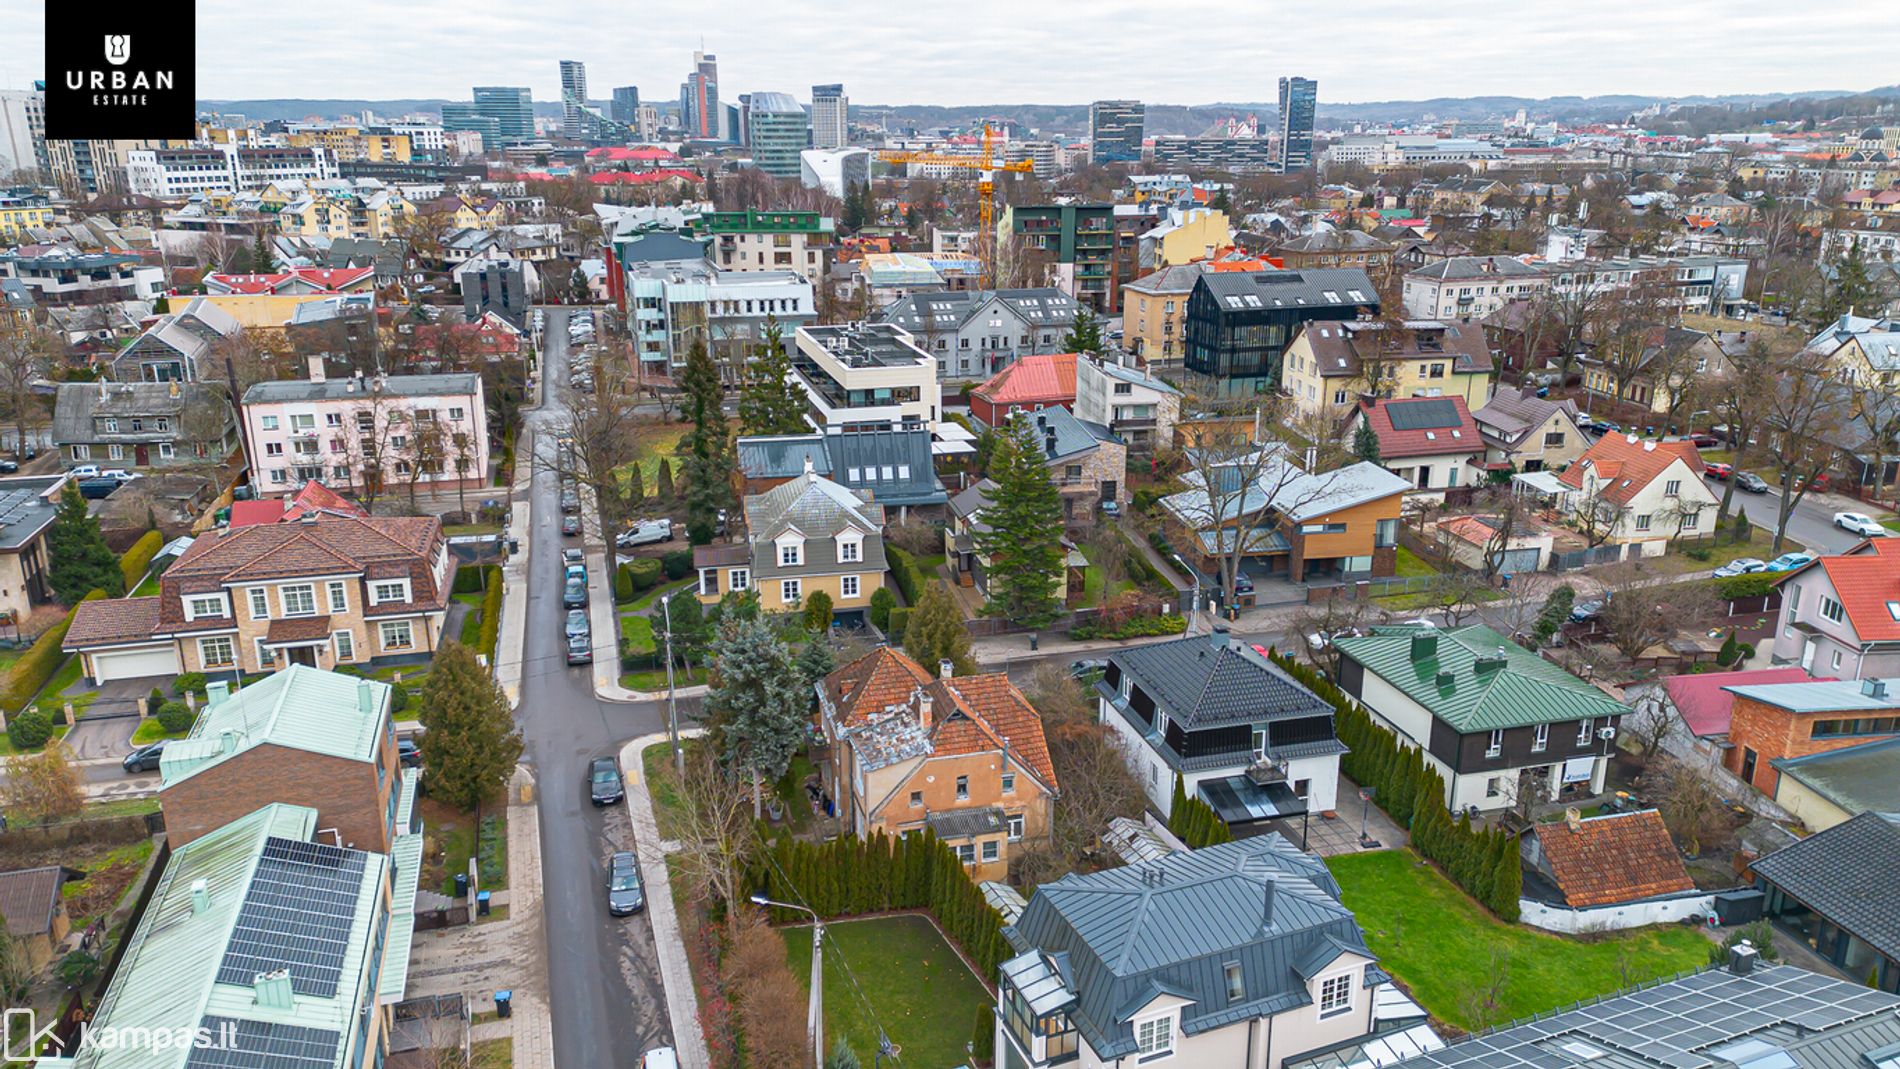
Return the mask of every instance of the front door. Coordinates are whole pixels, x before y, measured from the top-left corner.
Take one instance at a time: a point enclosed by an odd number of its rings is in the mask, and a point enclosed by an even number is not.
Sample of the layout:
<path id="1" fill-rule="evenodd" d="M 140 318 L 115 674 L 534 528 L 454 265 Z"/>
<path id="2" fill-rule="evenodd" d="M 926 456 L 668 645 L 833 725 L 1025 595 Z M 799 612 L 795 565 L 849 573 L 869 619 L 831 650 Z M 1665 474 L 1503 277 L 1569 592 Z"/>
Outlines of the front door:
<path id="1" fill-rule="evenodd" d="M 137 466 L 144 467 L 149 465 L 149 453 L 148 446 L 140 444 L 135 447 L 135 462 Z"/>
<path id="2" fill-rule="evenodd" d="M 286 656 L 289 663 L 311 667 L 317 667 L 316 647 L 306 646 L 287 648 Z"/>
<path id="3" fill-rule="evenodd" d="M 1752 786 L 1758 759 L 1758 755 L 1753 749 L 1744 747 L 1740 775 L 1741 779 Z"/>

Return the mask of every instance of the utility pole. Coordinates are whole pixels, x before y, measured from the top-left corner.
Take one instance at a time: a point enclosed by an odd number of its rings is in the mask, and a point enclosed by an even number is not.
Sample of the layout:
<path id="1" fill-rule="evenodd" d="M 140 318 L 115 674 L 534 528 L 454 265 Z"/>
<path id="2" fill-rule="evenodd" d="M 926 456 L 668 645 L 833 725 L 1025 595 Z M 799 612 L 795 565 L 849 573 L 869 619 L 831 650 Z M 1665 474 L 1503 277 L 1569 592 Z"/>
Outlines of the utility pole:
<path id="1" fill-rule="evenodd" d="M 679 738 L 675 696 L 675 688 L 670 617 L 670 593 L 661 597 L 665 627 L 665 649 L 668 695 L 668 713 L 669 735 L 678 774 L 683 778 L 685 774 L 683 751 Z"/>
<path id="2" fill-rule="evenodd" d="M 825 1057 L 823 1042 L 822 999 L 822 946 L 824 927 L 818 915 L 808 907 L 770 900 L 762 894 L 753 894 L 750 899 L 755 905 L 788 909 L 807 913 L 813 920 L 813 942 L 807 1027 L 814 1058 L 814 1069 L 824 1069 Z"/>

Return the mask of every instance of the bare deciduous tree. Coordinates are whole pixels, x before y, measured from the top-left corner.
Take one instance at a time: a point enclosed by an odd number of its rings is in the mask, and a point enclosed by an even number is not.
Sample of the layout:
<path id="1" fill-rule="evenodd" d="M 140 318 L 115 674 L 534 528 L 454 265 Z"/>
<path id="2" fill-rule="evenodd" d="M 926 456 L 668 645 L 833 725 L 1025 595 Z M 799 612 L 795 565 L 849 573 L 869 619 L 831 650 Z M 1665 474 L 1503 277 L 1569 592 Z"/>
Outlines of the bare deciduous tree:
<path id="1" fill-rule="evenodd" d="M 7 809 L 26 821 L 47 821 L 78 813 L 84 804 L 77 767 L 67 760 L 63 743 L 53 739 L 40 754 L 16 756 L 6 763 L 7 776 L 3 791 Z"/>
<path id="2" fill-rule="evenodd" d="M 1718 605 L 1714 591 L 1707 584 L 1695 582 L 1669 583 L 1652 582 L 1637 562 L 1615 565 L 1599 574 L 1607 593 L 1599 617 L 1600 624 L 1607 630 L 1610 644 L 1625 658 L 1633 661 L 1650 648 L 1671 638 L 1682 628 L 1711 615 Z"/>
<path id="3" fill-rule="evenodd" d="M 710 746 L 699 746 L 690 753 L 684 777 L 668 761 L 662 776 L 679 801 L 673 810 L 674 827 L 669 830 L 681 840 L 682 848 L 671 857 L 676 861 L 682 883 L 697 900 L 727 904 L 729 918 L 736 918 L 736 910 L 729 908 L 739 900 L 745 868 L 757 844 L 745 791 L 715 760 Z"/>
<path id="4" fill-rule="evenodd" d="M 1661 752 L 1667 740 L 1682 720 L 1679 712 L 1660 687 L 1650 687 L 1633 705 L 1632 712 L 1620 720 L 1620 738 L 1626 749 L 1632 749 L 1646 767 Z"/>
<path id="5" fill-rule="evenodd" d="M 1053 875 L 1073 870 L 1077 865 L 1103 860 L 1103 836 L 1112 817 L 1138 817 L 1145 807 L 1145 796 L 1111 730 L 1097 719 L 1094 704 L 1080 685 L 1056 664 L 1044 664 L 1038 667 L 1023 692 L 1041 715 L 1061 790 L 1055 802 L 1050 851 L 1060 867 Z"/>
<path id="6" fill-rule="evenodd" d="M 1780 495 L 1771 553 L 1782 553 L 1789 520 L 1817 476 L 1828 470 L 1836 456 L 1837 444 L 1850 423 L 1851 395 L 1832 375 L 1827 356 L 1804 348 L 1781 363 L 1763 401 L 1761 425 L 1766 437 L 1767 454 Z"/>
<path id="7" fill-rule="evenodd" d="M 61 349 L 58 337 L 28 320 L 0 315 L 0 416 L 13 426 L 15 459 L 22 459 L 29 427 L 39 426 L 48 415 L 45 404 L 33 388 L 35 383 L 49 376 L 53 359 Z"/>

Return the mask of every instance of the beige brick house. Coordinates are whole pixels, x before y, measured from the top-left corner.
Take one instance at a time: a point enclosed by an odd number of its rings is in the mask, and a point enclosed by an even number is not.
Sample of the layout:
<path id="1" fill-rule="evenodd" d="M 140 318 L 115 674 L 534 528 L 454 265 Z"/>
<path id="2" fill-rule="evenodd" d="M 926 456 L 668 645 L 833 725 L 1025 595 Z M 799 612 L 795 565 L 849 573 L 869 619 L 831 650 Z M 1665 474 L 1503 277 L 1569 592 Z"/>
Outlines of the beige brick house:
<path id="1" fill-rule="evenodd" d="M 863 622 L 872 595 L 882 586 L 886 562 L 882 535 L 884 508 L 871 500 L 873 492 L 854 490 L 815 473 L 809 456 L 802 475 L 744 500 L 748 541 L 696 547 L 693 559 L 699 575 L 698 599 L 712 605 L 728 592 L 755 589 L 765 612 L 796 611 L 815 592 L 823 591 L 831 600 L 836 620 L 847 625 Z"/>
<path id="2" fill-rule="evenodd" d="M 316 513 L 292 522 L 237 527 L 201 535 L 161 577 L 159 596 L 85 602 L 76 610 L 63 649 L 83 655 L 87 675 L 96 681 L 198 672 L 256 674 L 292 664 L 328 668 L 427 661 L 441 640 L 454 566 L 438 517 L 363 517 Z"/>
<path id="3" fill-rule="evenodd" d="M 900 652 L 881 646 L 819 681 L 820 725 L 830 754 L 821 771 L 841 819 L 852 834 L 867 835 L 876 829 L 893 836 L 928 828 L 950 845 L 979 880 L 1005 878 L 1011 856 L 1027 843 L 1047 842 L 1052 830 L 1052 808 L 1058 785 L 1038 713 L 1004 674 L 937 678 Z"/>

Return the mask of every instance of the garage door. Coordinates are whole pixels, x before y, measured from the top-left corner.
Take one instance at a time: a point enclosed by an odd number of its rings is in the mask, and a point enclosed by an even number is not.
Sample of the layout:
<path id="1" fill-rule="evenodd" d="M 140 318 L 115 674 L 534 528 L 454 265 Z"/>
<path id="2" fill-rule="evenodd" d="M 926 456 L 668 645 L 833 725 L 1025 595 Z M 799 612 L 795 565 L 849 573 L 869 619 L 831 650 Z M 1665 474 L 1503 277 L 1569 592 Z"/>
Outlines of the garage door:
<path id="1" fill-rule="evenodd" d="M 92 655 L 95 682 L 102 683 L 113 680 L 148 677 L 177 676 L 181 671 L 175 647 L 163 646 L 96 653 Z"/>
<path id="2" fill-rule="evenodd" d="M 1506 550 L 1501 555 L 1500 571 L 1505 574 L 1518 574 L 1536 571 L 1541 551 L 1534 547 L 1518 549 Z"/>

